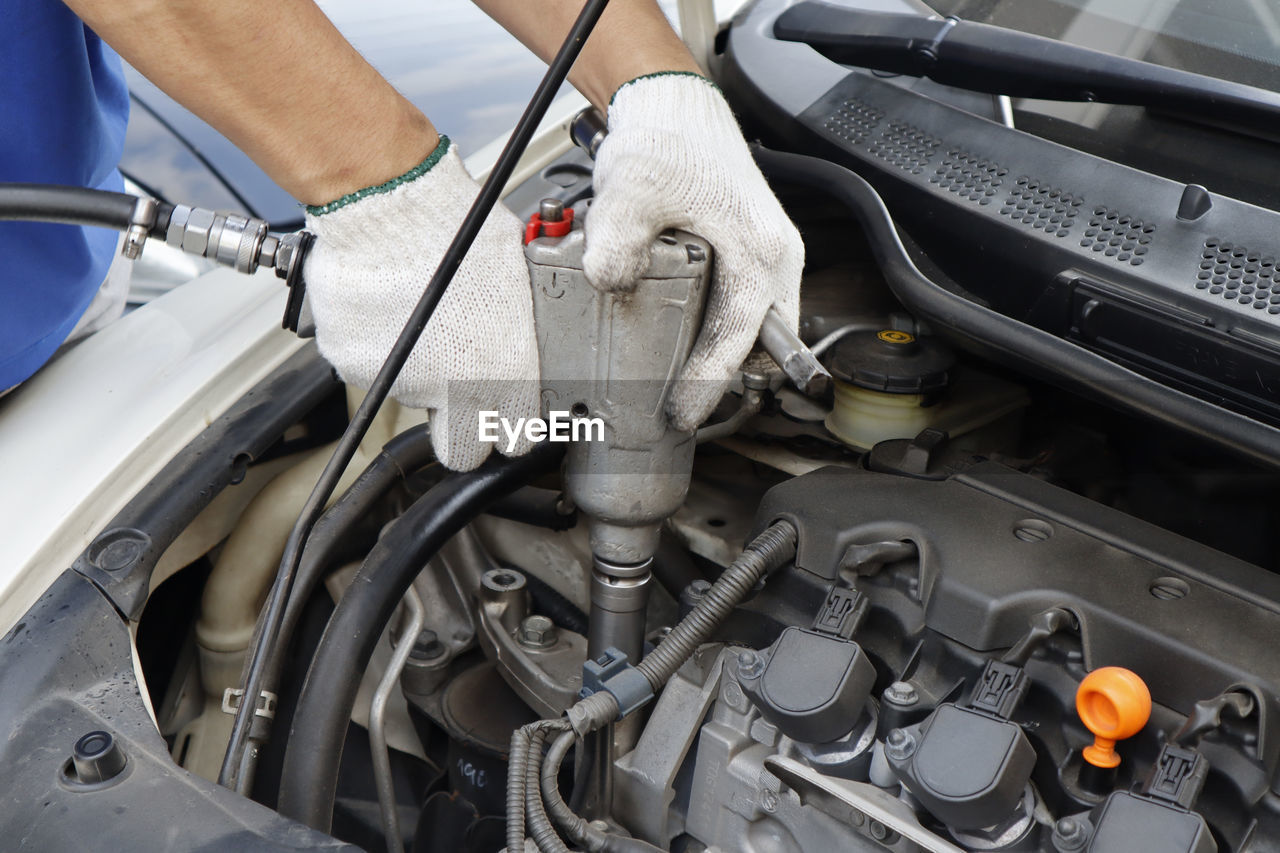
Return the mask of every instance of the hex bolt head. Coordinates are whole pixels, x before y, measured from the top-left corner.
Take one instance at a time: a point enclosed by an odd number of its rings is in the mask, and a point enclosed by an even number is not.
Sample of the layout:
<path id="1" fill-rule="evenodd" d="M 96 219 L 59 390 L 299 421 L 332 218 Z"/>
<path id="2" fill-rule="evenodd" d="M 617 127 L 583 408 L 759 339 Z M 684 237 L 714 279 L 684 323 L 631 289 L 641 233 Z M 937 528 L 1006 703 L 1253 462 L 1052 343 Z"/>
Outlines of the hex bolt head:
<path id="1" fill-rule="evenodd" d="M 521 646 L 531 649 L 544 649 L 552 646 L 558 641 L 558 630 L 552 620 L 545 616 L 539 615 L 526 616 L 521 622 L 517 634 L 517 641 Z"/>
<path id="2" fill-rule="evenodd" d="M 103 782 L 115 777 L 124 770 L 127 757 L 108 731 L 92 731 L 81 737 L 74 745 L 72 760 L 78 782 L 92 784 Z"/>
<path id="3" fill-rule="evenodd" d="M 410 653 L 410 657 L 415 660 L 430 660 L 438 657 L 446 651 L 445 647 L 440 641 L 436 632 L 430 629 L 424 629 L 418 634 Z"/>
<path id="4" fill-rule="evenodd" d="M 745 650 L 739 653 L 737 660 L 739 679 L 757 679 L 763 672 L 765 666 L 764 661 L 758 653 L 752 650 Z"/>
<path id="5" fill-rule="evenodd" d="M 888 758 L 894 761 L 904 761 L 914 754 L 917 744 L 915 737 L 909 732 L 903 729 L 893 729 L 887 734 L 885 742 L 885 753 Z"/>
<path id="6" fill-rule="evenodd" d="M 1083 850 L 1089 838 L 1089 833 L 1085 823 L 1073 817 L 1064 817 L 1057 821 L 1054 827 L 1052 840 L 1055 847 L 1064 853 Z"/>
<path id="7" fill-rule="evenodd" d="M 912 684 L 902 681 L 896 681 L 888 686 L 882 695 L 885 701 L 896 706 L 904 707 L 916 704 L 919 700 L 918 692 Z"/>

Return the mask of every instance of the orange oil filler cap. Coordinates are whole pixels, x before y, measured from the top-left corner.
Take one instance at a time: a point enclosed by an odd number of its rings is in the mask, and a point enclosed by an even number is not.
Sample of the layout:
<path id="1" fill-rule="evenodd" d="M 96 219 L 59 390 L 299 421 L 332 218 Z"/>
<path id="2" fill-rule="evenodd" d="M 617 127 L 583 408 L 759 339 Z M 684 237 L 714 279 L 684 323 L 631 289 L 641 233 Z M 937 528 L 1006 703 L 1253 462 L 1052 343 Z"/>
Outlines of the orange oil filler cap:
<path id="1" fill-rule="evenodd" d="M 1097 669 L 1087 675 L 1079 685 L 1076 695 L 1076 706 L 1078 714 L 1086 728 L 1095 735 L 1095 743 L 1083 749 L 1082 756 L 1087 763 L 1100 768 L 1113 768 L 1119 765 L 1121 759 L 1115 750 L 1116 742 L 1133 736 L 1145 726 L 1151 714 L 1151 697 L 1148 687 L 1137 674 L 1125 668 L 1112 666 Z"/>

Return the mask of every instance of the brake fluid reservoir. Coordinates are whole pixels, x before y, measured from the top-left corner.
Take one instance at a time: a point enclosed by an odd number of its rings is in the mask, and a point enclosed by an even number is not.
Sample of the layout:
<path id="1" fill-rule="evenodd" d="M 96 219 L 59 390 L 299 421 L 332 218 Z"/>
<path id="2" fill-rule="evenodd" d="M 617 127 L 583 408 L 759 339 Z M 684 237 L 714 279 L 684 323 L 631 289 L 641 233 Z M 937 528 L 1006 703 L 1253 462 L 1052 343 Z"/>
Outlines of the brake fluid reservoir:
<path id="1" fill-rule="evenodd" d="M 954 438 L 991 423 L 1027 405 L 1026 393 L 1019 386 L 976 371 L 956 368 L 953 354 L 940 341 L 917 337 L 905 331 L 890 329 L 849 334 L 834 344 L 824 362 L 835 380 L 833 409 L 824 422 L 828 430 L 846 444 L 865 450 L 884 440 L 912 438 L 928 427 L 946 431 Z"/>

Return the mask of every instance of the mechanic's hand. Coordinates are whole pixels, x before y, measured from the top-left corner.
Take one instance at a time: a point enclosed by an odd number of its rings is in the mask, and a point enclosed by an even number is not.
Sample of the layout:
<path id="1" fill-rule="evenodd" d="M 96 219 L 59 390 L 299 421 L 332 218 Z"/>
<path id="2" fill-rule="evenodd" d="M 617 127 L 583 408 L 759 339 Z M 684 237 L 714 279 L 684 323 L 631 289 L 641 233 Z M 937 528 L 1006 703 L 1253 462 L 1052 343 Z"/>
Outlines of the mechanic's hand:
<path id="1" fill-rule="evenodd" d="M 600 147 L 594 171 L 595 199 L 586 218 L 585 273 L 595 286 L 612 291 L 629 288 L 648 267 L 650 246 L 662 230 L 680 227 L 708 240 L 716 250 L 714 280 L 701 333 L 671 395 L 668 412 L 676 429 L 692 430 L 710 414 L 754 343 L 765 314 L 772 304 L 794 330 L 798 321 L 799 284 L 805 255 L 802 240 L 754 163 L 736 121 L 717 87 L 701 76 L 682 72 L 645 76 L 619 87 L 608 110 L 608 135 Z"/>
<path id="2" fill-rule="evenodd" d="M 452 144 L 443 136 L 438 147 L 423 164 L 398 179 L 307 211 L 306 222 L 316 239 L 304 271 L 316 325 L 318 347 L 346 382 L 368 389 L 479 190 Z M 488 218 L 392 388 L 392 395 L 406 406 L 429 409 L 435 454 L 446 467 L 464 472 L 482 464 L 494 444 L 479 441 L 479 413 L 486 409 L 512 421 L 538 415 L 538 354 L 535 342 L 530 281 L 522 249 L 521 224 L 507 208 L 498 204 Z M 512 455 L 525 454 L 531 446 L 522 436 Z"/>

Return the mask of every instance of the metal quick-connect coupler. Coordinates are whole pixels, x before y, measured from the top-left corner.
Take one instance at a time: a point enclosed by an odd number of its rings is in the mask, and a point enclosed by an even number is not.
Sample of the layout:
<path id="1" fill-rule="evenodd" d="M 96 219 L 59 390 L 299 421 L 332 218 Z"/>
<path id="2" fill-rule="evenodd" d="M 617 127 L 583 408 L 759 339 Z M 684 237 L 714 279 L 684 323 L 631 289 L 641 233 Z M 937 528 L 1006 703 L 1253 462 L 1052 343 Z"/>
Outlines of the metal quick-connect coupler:
<path id="1" fill-rule="evenodd" d="M 185 205 L 176 205 L 170 217 L 165 242 L 188 253 L 201 255 L 221 265 L 231 267 L 242 273 L 253 273 L 261 263 L 273 263 L 265 254 L 274 254 L 274 246 L 267 247 L 268 225 L 265 221 L 232 213 L 221 213 Z M 270 251 L 264 254 L 264 246 Z"/>

